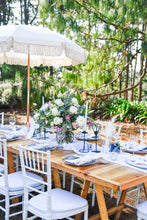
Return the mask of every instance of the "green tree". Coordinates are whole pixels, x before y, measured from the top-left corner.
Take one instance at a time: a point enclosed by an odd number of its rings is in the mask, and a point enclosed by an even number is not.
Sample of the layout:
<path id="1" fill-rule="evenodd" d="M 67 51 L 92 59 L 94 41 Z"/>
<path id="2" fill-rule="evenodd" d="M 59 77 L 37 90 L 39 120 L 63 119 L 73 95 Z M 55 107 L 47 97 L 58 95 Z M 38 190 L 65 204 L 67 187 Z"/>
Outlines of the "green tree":
<path id="1" fill-rule="evenodd" d="M 89 57 L 86 64 L 76 68 L 76 72 L 81 76 L 81 83 L 84 89 L 86 88 L 87 93 L 92 96 L 102 97 L 103 96 L 126 93 L 125 97 L 128 98 L 128 91 L 132 91 L 132 100 L 134 96 L 133 92 L 135 88 L 141 85 L 143 79 L 146 73 L 147 58 L 147 37 L 146 32 L 147 4 L 146 0 L 141 1 L 131 0 L 105 0 L 101 1 L 97 0 L 57 0 L 59 1 L 51 0 L 45 0 L 39 3 L 41 3 L 40 9 L 41 23 L 51 29 L 56 29 L 60 32 L 73 39 L 81 46 L 86 48 L 89 52 Z M 138 64 L 141 55 L 142 59 L 142 66 Z M 138 72 L 140 72 L 140 77 L 138 77 Z M 73 77 L 73 73 L 71 70 L 71 74 Z M 143 93 L 141 89 L 139 93 Z"/>

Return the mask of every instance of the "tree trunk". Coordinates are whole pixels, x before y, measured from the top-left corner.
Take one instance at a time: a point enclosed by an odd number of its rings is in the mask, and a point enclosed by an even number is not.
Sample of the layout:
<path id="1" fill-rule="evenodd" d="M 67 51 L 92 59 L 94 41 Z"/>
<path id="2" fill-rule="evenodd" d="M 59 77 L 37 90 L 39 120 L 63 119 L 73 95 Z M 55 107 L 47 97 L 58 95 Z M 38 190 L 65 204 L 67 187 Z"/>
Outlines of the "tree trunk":
<path id="1" fill-rule="evenodd" d="M 27 26 L 28 24 L 29 16 L 28 5 L 27 0 L 24 0 L 24 21 Z"/>
<path id="2" fill-rule="evenodd" d="M 125 88 L 128 88 L 129 74 L 129 65 L 126 70 L 126 81 Z M 125 94 L 125 99 L 128 100 L 128 90 Z"/>
<path id="3" fill-rule="evenodd" d="M 141 101 L 142 97 L 141 98 L 142 92 L 142 82 L 141 82 L 138 89 L 138 101 Z M 143 70 L 143 58 L 141 55 L 140 66 L 140 70 L 139 77 L 141 77 Z"/>
<path id="4" fill-rule="evenodd" d="M 20 0 L 20 21 L 22 25 L 23 23 L 23 17 L 22 4 L 22 0 Z"/>
<path id="5" fill-rule="evenodd" d="M 141 101 L 142 99 L 141 95 L 142 97 L 142 82 L 141 82 L 138 89 L 138 101 Z M 141 56 L 140 65 L 140 70 L 139 77 L 141 77 L 143 70 L 143 66 L 144 58 L 145 57 Z M 146 28 L 146 24 L 143 24 L 142 30 L 145 32 Z M 142 38 L 144 39 L 145 38 L 144 34 L 142 34 Z M 144 43 L 144 40 L 143 41 Z"/>
<path id="6" fill-rule="evenodd" d="M 53 66 L 50 66 L 50 76 L 53 76 Z"/>
<path id="7" fill-rule="evenodd" d="M 121 91 L 122 89 L 122 72 L 119 78 L 119 90 Z M 121 97 L 121 93 L 119 95 L 120 99 Z"/>

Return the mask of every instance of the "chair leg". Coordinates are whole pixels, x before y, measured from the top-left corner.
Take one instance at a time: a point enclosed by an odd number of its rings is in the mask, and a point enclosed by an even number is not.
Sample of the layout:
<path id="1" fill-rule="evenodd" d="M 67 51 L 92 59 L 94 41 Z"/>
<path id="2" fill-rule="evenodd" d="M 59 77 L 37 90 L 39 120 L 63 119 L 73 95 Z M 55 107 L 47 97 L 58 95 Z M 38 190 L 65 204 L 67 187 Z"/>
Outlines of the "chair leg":
<path id="1" fill-rule="evenodd" d="M 137 188 L 136 199 L 135 206 L 137 206 L 139 201 L 140 189 L 141 185 L 138 185 Z"/>
<path id="2" fill-rule="evenodd" d="M 10 210 L 9 205 L 10 204 L 9 195 L 6 195 L 5 198 L 5 220 L 9 220 L 9 214 Z"/>
<path id="3" fill-rule="evenodd" d="M 84 212 L 84 220 L 88 220 L 88 210 L 87 210 L 85 211 Z"/>
<path id="4" fill-rule="evenodd" d="M 26 220 L 27 218 L 28 213 L 27 208 L 27 206 L 24 202 L 23 209 L 23 220 Z"/>
<path id="5" fill-rule="evenodd" d="M 142 218 L 141 217 L 137 215 L 137 220 L 142 220 Z"/>
<path id="6" fill-rule="evenodd" d="M 64 189 L 65 187 L 65 181 L 66 173 L 67 172 L 63 171 L 63 184 L 62 185 Z"/>
<path id="7" fill-rule="evenodd" d="M 95 184 L 93 184 L 92 199 L 92 207 L 94 207 L 95 199 L 96 192 L 95 191 Z"/>
<path id="8" fill-rule="evenodd" d="M 72 173 L 71 180 L 70 192 L 73 192 L 73 188 L 74 180 L 74 175 Z"/>
<path id="9" fill-rule="evenodd" d="M 110 197 L 112 198 L 113 196 L 113 189 L 111 189 Z"/>
<path id="10" fill-rule="evenodd" d="M 116 205 L 120 204 L 119 203 L 120 197 L 121 195 L 121 191 L 117 191 L 117 196 Z"/>

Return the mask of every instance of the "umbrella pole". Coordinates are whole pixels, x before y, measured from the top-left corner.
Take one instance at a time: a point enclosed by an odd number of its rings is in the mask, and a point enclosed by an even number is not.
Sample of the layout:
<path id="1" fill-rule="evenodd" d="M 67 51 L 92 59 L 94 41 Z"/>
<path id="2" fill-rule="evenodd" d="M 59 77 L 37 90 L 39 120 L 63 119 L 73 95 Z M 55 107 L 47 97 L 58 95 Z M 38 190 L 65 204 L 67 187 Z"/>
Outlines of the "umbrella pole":
<path id="1" fill-rule="evenodd" d="M 27 74 L 28 72 L 27 77 L 27 121 L 29 125 L 29 120 L 30 110 L 30 106 L 29 102 L 30 96 L 30 54 L 28 54 L 28 65 Z"/>

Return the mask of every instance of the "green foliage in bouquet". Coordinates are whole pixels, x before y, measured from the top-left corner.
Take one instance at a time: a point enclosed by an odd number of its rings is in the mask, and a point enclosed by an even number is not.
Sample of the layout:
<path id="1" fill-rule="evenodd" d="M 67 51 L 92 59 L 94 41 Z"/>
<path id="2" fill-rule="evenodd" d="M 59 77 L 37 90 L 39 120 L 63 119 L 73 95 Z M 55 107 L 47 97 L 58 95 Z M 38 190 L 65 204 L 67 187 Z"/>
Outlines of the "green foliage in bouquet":
<path id="1" fill-rule="evenodd" d="M 85 107 L 78 104 L 78 101 L 70 91 L 67 91 L 63 93 L 59 92 L 56 99 L 54 99 L 54 100 L 44 104 L 40 109 L 35 111 L 34 119 L 35 119 L 37 129 L 41 130 L 42 127 L 48 128 L 52 128 L 58 131 L 63 131 L 67 133 L 67 132 L 72 131 L 78 128 L 83 128 L 85 121 L 84 115 Z"/>

